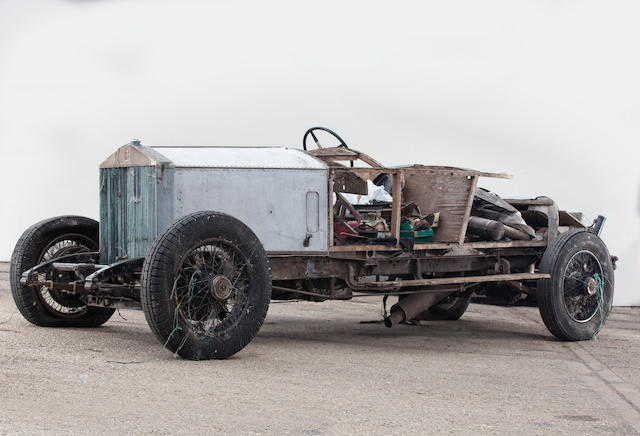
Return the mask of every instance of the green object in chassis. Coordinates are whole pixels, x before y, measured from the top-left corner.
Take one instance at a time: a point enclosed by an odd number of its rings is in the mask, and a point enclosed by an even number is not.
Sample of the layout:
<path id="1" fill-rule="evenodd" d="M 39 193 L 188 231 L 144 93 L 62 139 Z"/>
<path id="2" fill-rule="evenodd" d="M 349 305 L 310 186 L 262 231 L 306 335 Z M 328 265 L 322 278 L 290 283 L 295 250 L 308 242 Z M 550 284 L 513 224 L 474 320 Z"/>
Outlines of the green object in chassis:
<path id="1" fill-rule="evenodd" d="M 102 264 L 109 264 L 123 258 L 145 257 L 158 232 L 158 227 L 165 228 L 165 221 L 170 222 L 170 209 L 166 210 L 171 202 L 170 197 L 163 195 L 162 183 L 157 180 L 156 166 L 134 166 L 117 168 L 100 168 L 100 260 Z"/>
<path id="2" fill-rule="evenodd" d="M 426 230 L 414 231 L 412 228 L 411 224 L 407 222 L 402 222 L 400 228 L 400 237 L 414 238 L 416 242 L 420 243 L 425 242 L 430 242 L 431 239 L 435 231 L 431 228 Z"/>

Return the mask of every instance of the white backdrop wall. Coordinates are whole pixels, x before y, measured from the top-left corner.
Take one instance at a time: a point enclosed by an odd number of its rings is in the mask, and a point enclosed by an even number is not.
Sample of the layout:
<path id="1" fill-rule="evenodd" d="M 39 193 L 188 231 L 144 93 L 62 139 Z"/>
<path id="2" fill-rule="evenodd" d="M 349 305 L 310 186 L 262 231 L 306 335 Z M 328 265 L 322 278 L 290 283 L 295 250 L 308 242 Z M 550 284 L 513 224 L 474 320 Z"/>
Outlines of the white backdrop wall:
<path id="1" fill-rule="evenodd" d="M 0 260 L 8 260 L 21 231 L 40 219 L 65 213 L 98 216 L 98 164 L 117 147 L 135 137 L 150 145 L 299 145 L 303 131 L 314 124 L 336 129 L 349 144 L 390 165 L 407 163 L 446 164 L 516 174 L 514 181 L 487 180 L 481 184 L 506 196 L 551 195 L 564 210 L 582 210 L 593 219 L 599 212 L 609 217 L 602 235 L 613 253 L 620 256 L 615 305 L 640 305 L 636 275 L 640 267 L 640 186 L 638 141 L 640 137 L 640 62 L 636 52 L 640 29 L 636 22 L 640 9 L 635 1 L 384 1 L 179 1 L 43 1 L 0 1 L 0 220 Z"/>

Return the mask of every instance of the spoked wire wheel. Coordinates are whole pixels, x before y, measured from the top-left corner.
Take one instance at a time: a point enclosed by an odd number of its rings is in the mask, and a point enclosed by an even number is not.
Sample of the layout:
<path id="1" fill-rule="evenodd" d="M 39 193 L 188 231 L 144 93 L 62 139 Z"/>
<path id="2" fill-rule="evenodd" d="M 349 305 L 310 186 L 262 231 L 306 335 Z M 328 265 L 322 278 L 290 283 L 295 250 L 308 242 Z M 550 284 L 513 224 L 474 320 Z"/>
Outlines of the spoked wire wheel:
<path id="1" fill-rule="evenodd" d="M 560 339 L 574 341 L 594 338 L 604 325 L 612 306 L 614 289 L 614 281 L 613 266 L 610 255 L 605 244 L 597 235 L 586 230 L 570 230 L 563 233 L 548 246 L 539 265 L 539 272 L 549 274 L 551 278 L 538 280 L 536 298 L 543 321 L 551 333 Z"/>
<path id="2" fill-rule="evenodd" d="M 61 256 L 82 252 L 95 252 L 98 248 L 99 225 L 95 220 L 78 216 L 61 216 L 44 220 L 33 225 L 24 232 L 18 241 L 11 258 L 10 278 L 12 294 L 15 304 L 25 319 L 35 325 L 50 327 L 96 327 L 105 323 L 114 314 L 114 309 L 98 307 L 87 307 L 80 297 L 81 296 L 43 287 L 22 285 L 20 281 L 22 273 L 43 262 L 53 260 Z M 39 281 L 52 280 L 56 282 L 70 283 L 77 279 L 73 272 L 51 270 L 46 273 L 39 274 Z"/>
<path id="3" fill-rule="evenodd" d="M 185 255 L 176 274 L 175 284 L 172 297 L 175 302 L 177 314 L 190 325 L 192 330 L 201 335 L 212 337 L 224 335 L 227 329 L 232 327 L 242 313 L 247 303 L 247 295 L 251 282 L 248 266 L 248 259 L 240 250 L 228 241 L 213 238 L 199 245 Z"/>
<path id="4" fill-rule="evenodd" d="M 604 276 L 602 267 L 596 256 L 592 253 L 585 250 L 581 250 L 574 254 L 565 267 L 563 285 L 564 302 L 567 313 L 574 321 L 581 323 L 587 322 L 596 316 L 602 305 L 603 294 L 603 278 Z"/>
<path id="5" fill-rule="evenodd" d="M 87 311 L 87 306 L 80 299 L 77 295 L 61 292 L 57 290 L 52 290 L 46 287 L 39 287 L 37 295 L 45 308 L 54 315 L 59 318 L 75 318 L 84 316 Z M 95 251 L 97 248 L 97 244 L 86 236 L 79 234 L 69 234 L 60 236 L 49 243 L 42 251 L 36 263 L 37 264 L 51 260 L 63 256 L 83 252 Z M 72 281 L 74 278 L 73 273 L 65 272 L 57 272 L 57 281 Z M 45 274 L 40 274 L 39 280 L 44 281 L 47 279 Z"/>
<path id="6" fill-rule="evenodd" d="M 266 315 L 271 295 L 271 274 L 266 253 L 258 238 L 249 227 L 234 217 L 218 212 L 204 211 L 187 215 L 177 221 L 155 240 L 144 262 L 141 277 L 141 303 L 148 323 L 163 346 L 182 357 L 196 360 L 229 357 L 244 348 L 258 332 Z"/>

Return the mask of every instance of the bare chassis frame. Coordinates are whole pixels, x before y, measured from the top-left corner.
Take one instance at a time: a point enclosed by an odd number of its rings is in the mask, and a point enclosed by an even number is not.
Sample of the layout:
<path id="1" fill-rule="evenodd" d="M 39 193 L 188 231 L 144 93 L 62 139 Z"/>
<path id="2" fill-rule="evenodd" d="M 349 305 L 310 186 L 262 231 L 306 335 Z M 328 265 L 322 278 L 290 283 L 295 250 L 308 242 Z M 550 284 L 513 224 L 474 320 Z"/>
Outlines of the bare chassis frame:
<path id="1" fill-rule="evenodd" d="M 558 213 L 554 202 L 548 198 L 523 200 L 506 200 L 511 204 L 521 206 L 533 205 L 544 209 L 548 218 L 548 231 L 546 240 L 492 242 L 442 243 L 415 244 L 412 251 L 404 251 L 399 247 L 368 245 L 334 246 L 327 252 L 300 255 L 285 253 L 268 253 L 275 290 L 324 299 L 349 299 L 354 296 L 389 295 L 434 292 L 467 292 L 471 287 L 484 283 L 506 282 L 526 293 L 535 293 L 535 286 L 530 286 L 530 282 L 551 277 L 547 274 L 536 273 L 535 268 L 550 241 L 558 235 Z M 144 258 L 126 259 L 107 265 L 99 264 L 99 252 L 84 252 L 59 257 L 37 265 L 23 273 L 20 284 L 45 287 L 49 289 L 83 296 L 86 303 L 91 306 L 118 308 L 140 308 L 140 289 L 139 280 Z M 295 285 L 299 280 L 328 279 L 330 285 L 327 293 L 308 292 Z M 336 283 L 346 284 L 346 293 Z M 69 280 L 71 273 L 75 279 Z"/>

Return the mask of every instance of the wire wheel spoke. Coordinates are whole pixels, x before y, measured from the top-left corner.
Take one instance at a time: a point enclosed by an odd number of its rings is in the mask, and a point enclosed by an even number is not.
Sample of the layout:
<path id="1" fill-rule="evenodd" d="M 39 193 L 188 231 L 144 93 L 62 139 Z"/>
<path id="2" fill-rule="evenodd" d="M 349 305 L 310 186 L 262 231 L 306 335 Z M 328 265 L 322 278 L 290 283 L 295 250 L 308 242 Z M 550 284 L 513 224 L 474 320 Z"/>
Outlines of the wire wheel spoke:
<path id="1" fill-rule="evenodd" d="M 82 317 L 87 311 L 87 307 L 83 301 L 76 295 L 50 289 L 46 287 L 40 287 L 37 295 L 48 310 L 56 315 L 68 318 Z M 53 241 L 44 249 L 40 255 L 37 263 L 48 261 L 63 256 L 76 253 L 93 251 L 95 248 L 95 243 L 84 236 L 75 235 L 65 235 Z M 42 281 L 50 279 L 46 274 L 42 274 L 40 278 Z"/>
<path id="2" fill-rule="evenodd" d="M 573 320 L 582 323 L 591 320 L 602 306 L 604 279 L 603 269 L 599 261 L 595 255 L 589 251 L 583 250 L 574 254 L 567 264 L 564 271 L 563 286 L 564 303 L 566 311 Z"/>
<path id="3" fill-rule="evenodd" d="M 227 241 L 216 239 L 207 241 L 188 252 L 183 258 L 176 274 L 172 297 L 176 305 L 176 313 L 193 331 L 200 335 L 214 337 L 222 335 L 238 321 L 247 303 L 249 286 L 249 273 L 247 259 L 236 247 Z"/>

